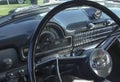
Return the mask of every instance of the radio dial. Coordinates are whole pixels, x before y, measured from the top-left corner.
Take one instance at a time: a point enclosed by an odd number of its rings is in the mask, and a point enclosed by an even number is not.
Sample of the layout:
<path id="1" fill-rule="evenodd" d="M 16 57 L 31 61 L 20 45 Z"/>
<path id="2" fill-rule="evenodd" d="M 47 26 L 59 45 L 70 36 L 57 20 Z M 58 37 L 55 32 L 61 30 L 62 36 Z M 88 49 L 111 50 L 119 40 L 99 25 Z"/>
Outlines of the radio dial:
<path id="1" fill-rule="evenodd" d="M 95 28 L 95 24 L 91 23 L 89 23 L 88 26 L 89 29 L 94 29 Z"/>
<path id="2" fill-rule="evenodd" d="M 8 69 L 11 68 L 13 64 L 13 60 L 10 58 L 7 58 L 3 59 L 3 66 L 6 68 L 4 69 Z"/>

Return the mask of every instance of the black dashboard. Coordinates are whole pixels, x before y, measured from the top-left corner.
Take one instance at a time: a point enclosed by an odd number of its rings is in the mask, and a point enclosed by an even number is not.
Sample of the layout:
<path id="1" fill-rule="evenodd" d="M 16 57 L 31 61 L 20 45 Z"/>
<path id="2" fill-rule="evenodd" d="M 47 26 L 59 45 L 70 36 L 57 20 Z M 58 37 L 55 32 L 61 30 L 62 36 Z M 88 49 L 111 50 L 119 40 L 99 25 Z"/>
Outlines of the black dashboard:
<path id="1" fill-rule="evenodd" d="M 107 18 L 103 16 L 102 12 L 93 8 L 82 8 L 76 7 L 78 8 L 73 8 L 65 10 L 53 17 L 46 26 L 44 30 L 40 36 L 39 35 L 40 39 L 37 42 L 36 52 L 36 56 L 39 61 L 44 61 L 51 58 L 56 56 L 56 54 L 59 56 L 70 56 L 72 50 L 76 51 L 77 50 L 84 50 L 88 49 L 93 48 L 101 41 L 106 37 L 108 33 L 110 33 L 115 26 L 115 24 L 111 25 L 109 25 L 109 21 L 107 21 L 112 19 L 108 18 Z M 38 14 L 26 17 L 22 16 L 20 18 L 14 19 L 10 22 L 7 23 L 3 25 L 2 23 L 0 26 L 0 68 L 0 78 L 1 82 L 4 79 L 8 81 L 8 80 L 20 77 L 20 76 L 28 74 L 27 73 L 27 68 L 26 63 L 28 52 L 29 42 L 32 35 L 38 26 L 39 23 L 43 17 L 47 12 L 43 12 Z M 119 30 L 117 32 L 112 35 L 113 36 L 118 36 L 120 35 Z"/>

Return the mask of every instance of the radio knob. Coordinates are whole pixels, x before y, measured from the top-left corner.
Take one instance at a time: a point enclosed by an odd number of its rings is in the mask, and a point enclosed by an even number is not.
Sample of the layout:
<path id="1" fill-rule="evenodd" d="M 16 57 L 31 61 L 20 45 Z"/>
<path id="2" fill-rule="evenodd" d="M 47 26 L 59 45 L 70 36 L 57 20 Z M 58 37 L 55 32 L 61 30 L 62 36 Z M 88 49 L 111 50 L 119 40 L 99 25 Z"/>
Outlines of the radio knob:
<path id="1" fill-rule="evenodd" d="M 25 70 L 23 69 L 19 70 L 18 72 L 20 76 L 24 76 L 25 74 Z"/>
<path id="2" fill-rule="evenodd" d="M 3 60 L 3 66 L 6 68 L 4 69 L 8 69 L 12 67 L 13 63 L 12 59 L 11 58 L 7 58 Z"/>
<path id="3" fill-rule="evenodd" d="M 95 27 L 96 26 L 92 23 L 89 23 L 88 26 L 89 29 L 94 29 Z"/>
<path id="4" fill-rule="evenodd" d="M 13 80 L 16 76 L 15 77 L 14 73 L 8 73 L 6 77 L 8 77 L 5 79 L 9 80 Z"/>
<path id="5" fill-rule="evenodd" d="M 112 20 L 107 20 L 107 25 L 109 25 L 109 26 L 114 24 L 116 23 Z"/>

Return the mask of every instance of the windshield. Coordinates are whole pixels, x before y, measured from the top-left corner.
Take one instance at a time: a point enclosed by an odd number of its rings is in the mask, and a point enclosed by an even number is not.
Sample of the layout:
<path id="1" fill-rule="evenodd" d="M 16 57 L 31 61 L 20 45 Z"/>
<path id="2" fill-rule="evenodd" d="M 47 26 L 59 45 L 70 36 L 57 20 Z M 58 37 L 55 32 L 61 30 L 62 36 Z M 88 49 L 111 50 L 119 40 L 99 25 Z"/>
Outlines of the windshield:
<path id="1" fill-rule="evenodd" d="M 70 1 L 68 0 L 0 0 L 0 17 L 1 17 L 5 16 L 14 12 L 18 12 L 22 10 L 31 10 L 32 8 L 30 6 L 40 5 L 41 6 L 50 4 L 59 3 L 67 1 Z M 108 7 L 112 7 L 110 6 L 114 7 L 112 6 L 117 7 L 115 6 L 119 7 L 120 5 L 120 0 L 113 0 L 115 1 L 109 0 L 91 0 L 97 2 Z M 118 16 L 120 14 L 119 11 L 117 11 L 113 9 L 110 10 L 113 10 Z M 105 17 L 107 17 L 106 15 Z"/>

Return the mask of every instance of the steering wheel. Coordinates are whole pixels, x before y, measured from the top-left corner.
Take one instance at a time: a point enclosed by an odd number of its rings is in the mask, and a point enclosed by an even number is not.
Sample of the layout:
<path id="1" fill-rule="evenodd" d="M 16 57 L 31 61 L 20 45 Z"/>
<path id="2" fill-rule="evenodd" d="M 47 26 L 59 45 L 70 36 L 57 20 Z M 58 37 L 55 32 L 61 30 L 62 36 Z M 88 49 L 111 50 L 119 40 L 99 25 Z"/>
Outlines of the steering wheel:
<path id="1" fill-rule="evenodd" d="M 120 26 L 120 21 L 118 17 L 111 11 L 107 8 L 95 2 L 84 0 L 72 0 L 74 1 L 69 1 L 61 4 L 56 7 L 49 12 L 42 20 L 38 26 L 38 27 L 34 33 L 30 41 L 30 44 L 28 54 L 28 63 L 27 61 L 28 67 L 28 73 L 29 79 L 30 81 L 28 82 L 36 82 L 35 70 L 36 66 L 35 61 L 35 51 L 37 43 L 37 42 L 39 39 L 39 37 L 44 28 L 49 20 L 58 13 L 63 10 L 67 8 L 81 6 L 89 6 L 94 7 L 102 11 L 113 19 L 116 23 L 117 24 Z M 73 58 L 71 57 L 67 59 L 67 58 L 60 59 L 64 61 L 65 60 L 73 61 L 72 59 L 76 60 L 80 59 L 78 60 L 82 60 L 82 58 L 78 56 Z M 111 64 L 112 60 L 110 60 L 110 58 L 108 54 L 106 57 L 109 58 L 107 59 L 111 61 L 107 62 L 109 63 L 109 66 L 106 71 L 108 72 L 109 70 L 110 68 L 111 70 Z M 54 61 L 54 59 L 52 60 L 46 61 L 49 62 Z M 108 73 L 104 76 L 106 77 L 106 76 L 110 74 Z M 117 26 L 114 30 L 118 29 L 118 28 Z M 95 69 L 92 70 L 95 72 Z M 103 50 L 99 49 L 102 51 L 105 51 Z M 105 68 L 107 67 L 105 66 L 104 66 Z M 92 58 L 91 55 L 90 57 Z M 108 36 L 109 38 L 109 35 Z"/>

